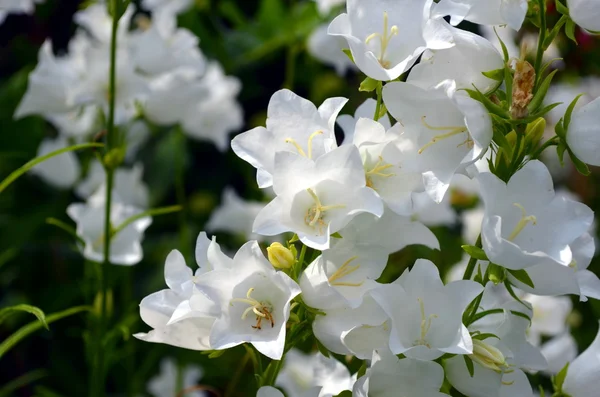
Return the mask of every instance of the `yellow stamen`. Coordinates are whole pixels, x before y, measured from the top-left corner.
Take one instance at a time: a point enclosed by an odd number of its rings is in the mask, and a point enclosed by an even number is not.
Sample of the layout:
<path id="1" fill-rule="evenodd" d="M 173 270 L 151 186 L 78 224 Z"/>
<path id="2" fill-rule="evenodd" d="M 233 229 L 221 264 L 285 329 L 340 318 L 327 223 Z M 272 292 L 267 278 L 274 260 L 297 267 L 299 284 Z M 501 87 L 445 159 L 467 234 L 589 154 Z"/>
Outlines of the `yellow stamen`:
<path id="1" fill-rule="evenodd" d="M 246 308 L 242 314 L 240 319 L 245 320 L 250 312 L 252 312 L 256 315 L 257 323 L 252 327 L 256 329 L 261 329 L 261 325 L 262 319 L 266 319 L 271 322 L 271 327 L 275 326 L 274 325 L 274 321 L 272 313 L 273 308 L 270 304 L 265 302 L 261 302 L 252 297 L 251 295 L 256 288 L 249 288 L 246 295 L 246 298 L 234 298 L 230 300 L 230 305 L 233 305 L 234 302 L 238 302 L 243 303 L 250 305 L 250 307 Z"/>
<path id="2" fill-rule="evenodd" d="M 502 381 L 501 383 L 503 384 L 501 385 L 510 386 L 514 384 L 514 381 Z"/>
<path id="3" fill-rule="evenodd" d="M 307 191 L 311 196 L 315 204 L 315 205 L 308 209 L 304 219 L 307 225 L 313 227 L 318 224 L 321 228 L 326 225 L 322 218 L 323 218 L 324 212 L 334 209 L 338 209 L 345 208 L 345 205 L 335 205 L 323 206 L 319 198 L 316 194 L 313 189 L 309 188 L 308 187 Z"/>
<path id="4" fill-rule="evenodd" d="M 357 287 L 362 285 L 364 282 L 356 283 L 343 282 L 337 281 L 340 279 L 349 275 L 353 273 L 361 267 L 358 265 L 350 266 L 350 263 L 356 259 L 357 259 L 357 255 L 349 259 L 338 269 L 328 278 L 328 282 L 332 285 L 341 286 Z"/>
<path id="5" fill-rule="evenodd" d="M 323 135 L 323 130 L 319 130 L 314 132 L 309 136 L 307 146 L 308 150 L 308 154 L 306 154 L 300 145 L 292 138 L 286 138 L 285 141 L 287 143 L 291 143 L 295 147 L 299 154 L 310 159 L 312 159 L 312 142 L 314 138 L 318 135 Z"/>
<path id="6" fill-rule="evenodd" d="M 398 35 L 399 31 L 398 27 L 395 25 L 388 29 L 389 23 L 389 17 L 387 12 L 384 12 L 383 21 L 383 33 L 373 33 L 366 38 L 364 43 L 368 45 L 370 41 L 378 37 L 380 41 L 380 51 L 379 63 L 384 67 L 389 67 L 390 65 L 389 61 L 384 60 L 386 51 L 391 40 L 394 36 Z"/>
<path id="7" fill-rule="evenodd" d="M 473 147 L 473 140 L 471 139 L 466 126 L 448 126 L 436 127 L 429 125 L 426 121 L 426 116 L 422 116 L 421 119 L 422 122 L 428 129 L 436 131 L 448 131 L 447 133 L 434 136 L 431 140 L 418 151 L 419 154 L 422 154 L 422 152 L 434 144 L 441 140 L 463 133 L 467 133 L 467 139 L 462 143 L 458 146 L 466 145 L 469 147 Z"/>
<path id="8" fill-rule="evenodd" d="M 521 218 L 513 230 L 508 238 L 509 241 L 513 241 L 520 233 L 530 222 L 534 225 L 536 225 L 537 221 L 536 217 L 532 215 L 528 216 L 526 214 L 526 210 L 522 205 L 517 203 L 512 204 L 517 207 L 521 210 L 522 216 Z"/>
<path id="9" fill-rule="evenodd" d="M 421 315 L 420 334 L 420 339 L 414 342 L 415 345 L 423 345 L 429 348 L 432 348 L 427 342 L 425 338 L 427 334 L 431 327 L 432 320 L 439 317 L 433 313 L 426 318 L 424 303 L 422 299 L 418 297 L 418 303 L 419 301 Z"/>

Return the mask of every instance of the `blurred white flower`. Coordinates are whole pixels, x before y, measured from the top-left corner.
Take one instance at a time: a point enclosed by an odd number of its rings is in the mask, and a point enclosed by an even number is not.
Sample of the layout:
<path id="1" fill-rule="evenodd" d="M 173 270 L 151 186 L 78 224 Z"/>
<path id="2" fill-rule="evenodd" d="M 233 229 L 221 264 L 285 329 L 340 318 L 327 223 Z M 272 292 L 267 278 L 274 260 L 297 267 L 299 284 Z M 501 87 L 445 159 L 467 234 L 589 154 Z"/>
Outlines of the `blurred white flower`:
<path id="1" fill-rule="evenodd" d="M 184 367 L 179 367 L 173 358 L 163 358 L 160 363 L 160 373 L 150 379 L 147 386 L 148 390 L 153 397 L 172 397 L 181 391 L 191 387 L 195 386 L 203 375 L 203 371 L 201 367 L 194 365 L 187 365 Z M 204 397 L 206 394 L 200 391 L 190 391 L 185 394 L 186 397 Z M 179 378 L 183 383 L 178 384 Z"/>
<path id="2" fill-rule="evenodd" d="M 70 189 L 77 181 L 81 172 L 79 161 L 75 153 L 70 151 L 54 157 L 35 166 L 31 171 L 37 175 L 48 184 L 60 189 Z M 42 141 L 38 149 L 37 157 L 43 156 L 51 152 L 65 148 L 70 146 L 66 139 L 59 136 L 56 138 L 47 138 Z"/>

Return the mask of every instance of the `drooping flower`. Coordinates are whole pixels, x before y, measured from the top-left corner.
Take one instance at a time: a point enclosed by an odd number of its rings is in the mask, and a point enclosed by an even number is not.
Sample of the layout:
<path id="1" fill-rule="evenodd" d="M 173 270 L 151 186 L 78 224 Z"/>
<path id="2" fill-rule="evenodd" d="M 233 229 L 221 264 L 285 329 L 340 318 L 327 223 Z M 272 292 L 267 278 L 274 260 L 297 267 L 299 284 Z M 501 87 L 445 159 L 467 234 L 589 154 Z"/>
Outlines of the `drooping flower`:
<path id="1" fill-rule="evenodd" d="M 600 330 L 591 345 L 569 365 L 568 371 L 563 386 L 563 392 L 572 397 L 578 397 L 591 396 L 597 393 L 600 388 L 600 378 L 598 375 L 598 368 L 600 368 Z"/>
<path id="2" fill-rule="evenodd" d="M 462 323 L 462 315 L 467 306 L 484 289 L 478 284 L 469 280 L 461 280 L 444 285 L 434 264 L 424 259 L 418 259 L 410 272 L 406 270 L 398 280 L 391 284 L 382 285 L 377 289 L 369 292 L 390 317 L 392 326 L 389 343 L 389 347 L 394 354 L 403 354 L 407 357 L 423 360 L 434 360 L 446 353 L 462 355 L 473 353 L 473 342 L 467 329 Z M 402 306 L 396 303 L 403 302 Z"/>
<path id="3" fill-rule="evenodd" d="M 465 20 L 484 25 L 508 25 L 513 29 L 519 31 L 527 14 L 528 6 L 527 0 L 441 0 L 434 9 L 435 14 L 444 16 L 447 15 L 451 16 L 451 24 L 456 25 Z"/>
<path id="4" fill-rule="evenodd" d="M 566 136 L 567 143 L 570 149 L 577 158 L 588 164 L 596 166 L 600 166 L 600 141 L 598 137 L 600 136 L 599 120 L 600 104 L 600 98 L 596 98 L 595 100 L 573 112 Z"/>
<path id="5" fill-rule="evenodd" d="M 347 101 L 345 98 L 329 98 L 318 109 L 309 101 L 288 90 L 280 90 L 271 97 L 268 108 L 266 127 L 256 127 L 237 136 L 231 141 L 231 146 L 234 152 L 241 158 L 257 168 L 257 181 L 260 188 L 268 187 L 273 184 L 273 176 L 275 169 L 275 158 L 277 152 L 293 152 L 314 160 L 336 147 L 334 128 L 337 115 Z"/>
<path id="6" fill-rule="evenodd" d="M 286 331 L 286 324 L 290 314 L 290 301 L 301 292 L 299 286 L 285 273 L 275 270 L 263 255 L 257 241 L 251 241 L 242 246 L 235 256 L 230 268 L 206 273 L 197 279 L 197 288 L 220 308 L 220 314 L 215 320 L 209 339 L 213 349 L 226 349 L 247 342 L 252 344 L 258 351 L 272 359 L 279 360 L 283 354 Z M 190 305 L 194 310 L 194 302 Z"/>
<path id="7" fill-rule="evenodd" d="M 290 231 L 296 233 L 301 241 L 312 248 L 323 250 L 329 248 L 331 235 L 346 226 L 351 219 L 360 213 L 367 212 L 380 217 L 383 212 L 383 204 L 375 192 L 366 186 L 362 162 L 357 147 L 344 145 L 318 158 L 314 161 L 301 155 L 288 152 L 279 152 L 276 156 L 273 188 L 277 196 L 257 216 L 254 223 L 254 232 L 265 235 L 275 235 Z"/>
<path id="8" fill-rule="evenodd" d="M 556 265 L 567 267 L 571 264 L 573 257 L 570 245 L 588 230 L 593 220 L 593 212 L 583 204 L 555 196 L 551 175 L 541 161 L 534 160 L 529 162 L 513 175 L 507 184 L 491 173 L 483 173 L 478 176 L 485 212 L 481 233 L 483 248 L 491 262 L 515 270 L 529 268 L 536 265 L 551 266 Z"/>
<path id="9" fill-rule="evenodd" d="M 569 11 L 569 15 L 573 21 L 587 31 L 595 33 L 600 32 L 600 6 L 595 0 L 567 0 L 567 4 Z"/>
<path id="10" fill-rule="evenodd" d="M 328 34 L 328 24 L 324 24 L 316 28 L 309 37 L 307 43 L 307 50 L 313 57 L 325 64 L 334 67 L 338 75 L 343 76 L 347 70 L 351 70 L 355 68 L 355 66 L 342 50 L 346 47 L 346 41 L 340 37 L 335 37 Z"/>
<path id="11" fill-rule="evenodd" d="M 363 73 L 376 80 L 385 81 L 394 80 L 411 67 L 426 48 L 433 49 L 449 48 L 454 44 L 446 22 L 442 19 L 435 19 L 429 18 L 433 0 L 377 0 L 366 3 L 360 0 L 347 0 L 347 13 L 342 14 L 333 20 L 329 28 L 329 34 L 344 37 L 347 41 L 356 64 Z"/>
<path id="12" fill-rule="evenodd" d="M 418 167 L 423 174 L 425 189 L 435 202 L 441 202 L 455 173 L 474 163 L 484 155 L 492 140 L 492 122 L 489 114 L 483 105 L 462 92 L 457 92 L 455 82 L 446 80 L 434 88 L 426 90 L 408 83 L 394 82 L 386 85 L 383 90 L 383 99 L 390 113 L 404 126 L 404 138 L 411 142 Z"/>

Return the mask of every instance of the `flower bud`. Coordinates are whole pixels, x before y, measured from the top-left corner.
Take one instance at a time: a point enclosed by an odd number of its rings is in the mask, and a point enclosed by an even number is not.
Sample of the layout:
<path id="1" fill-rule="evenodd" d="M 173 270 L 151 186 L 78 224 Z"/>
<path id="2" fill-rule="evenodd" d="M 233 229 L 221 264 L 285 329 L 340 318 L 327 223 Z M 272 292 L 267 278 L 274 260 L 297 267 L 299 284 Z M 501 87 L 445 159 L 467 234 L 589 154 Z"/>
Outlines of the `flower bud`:
<path id="1" fill-rule="evenodd" d="M 535 79 L 536 75 L 535 70 L 531 64 L 524 60 L 518 60 L 515 66 L 515 70 L 512 91 L 512 101 L 511 114 L 513 119 L 521 119 L 527 117 L 528 113 L 527 107 L 533 98 L 533 90 L 535 83 Z"/>
<path id="2" fill-rule="evenodd" d="M 277 242 L 273 243 L 267 248 L 268 258 L 270 262 L 275 268 L 282 269 L 286 269 L 292 267 L 296 261 L 295 255 L 293 254 L 291 250 L 283 246 L 281 243 Z"/>
<path id="3" fill-rule="evenodd" d="M 537 146 L 542 138 L 546 128 L 546 123 L 545 119 L 540 117 L 527 125 L 525 139 L 526 137 L 526 143 L 531 144 L 532 148 L 533 147 Z"/>
<path id="4" fill-rule="evenodd" d="M 492 370 L 498 372 L 502 372 L 502 367 L 506 366 L 506 361 L 504 356 L 502 352 L 498 349 L 488 344 L 481 340 L 473 339 L 473 353 L 470 358 L 484 367 Z"/>

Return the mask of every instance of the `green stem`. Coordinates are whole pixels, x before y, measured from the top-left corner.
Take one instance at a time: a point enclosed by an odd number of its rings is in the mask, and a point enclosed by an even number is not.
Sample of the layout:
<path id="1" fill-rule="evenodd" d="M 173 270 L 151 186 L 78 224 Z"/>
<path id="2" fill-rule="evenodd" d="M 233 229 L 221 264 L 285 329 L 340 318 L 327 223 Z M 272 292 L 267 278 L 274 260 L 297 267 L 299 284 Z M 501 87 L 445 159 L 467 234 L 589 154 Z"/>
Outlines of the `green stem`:
<path id="1" fill-rule="evenodd" d="M 300 253 L 297 264 L 296 263 L 295 278 L 293 279 L 297 280 L 303 268 L 307 247 L 306 245 L 302 244 L 301 252 Z"/>
<path id="2" fill-rule="evenodd" d="M 383 84 L 380 80 L 376 89 L 377 97 L 377 102 L 375 111 L 373 119 L 376 121 L 380 120 L 379 119 L 379 115 L 381 110 L 382 100 L 382 90 Z"/>
<path id="3" fill-rule="evenodd" d="M 469 261 L 463 277 L 463 280 L 470 280 L 472 277 L 475 267 L 477 263 L 477 259 L 473 257 L 471 257 Z M 480 234 L 477 240 L 475 246 L 481 249 L 482 245 L 481 238 L 481 234 Z"/>
<path id="4" fill-rule="evenodd" d="M 538 4 L 540 8 L 539 15 L 540 13 L 540 31 L 539 36 L 538 45 L 534 68 L 536 73 L 535 80 L 535 87 L 537 92 L 538 84 L 540 80 L 540 74 L 542 67 L 543 58 L 544 52 L 544 42 L 546 38 L 547 31 L 546 12 L 546 0 L 538 0 Z"/>
<path id="5" fill-rule="evenodd" d="M 532 159 L 536 159 L 540 157 L 543 151 L 548 148 L 552 146 L 555 146 L 559 144 L 559 138 L 560 137 L 556 136 L 543 143 L 531 156 Z"/>
<path id="6" fill-rule="evenodd" d="M 148 210 L 135 215 L 127 219 L 112 231 L 112 238 L 128 226 L 136 221 L 146 217 L 151 217 L 178 212 L 182 210 L 182 205 L 176 205 L 174 206 L 165 207 L 154 209 Z"/>
<path id="7" fill-rule="evenodd" d="M 103 263 L 100 276 L 101 292 L 102 303 L 98 331 L 98 335 L 96 341 L 96 358 L 94 367 L 92 371 L 92 378 L 90 396 L 105 396 L 105 351 L 103 343 L 107 327 L 107 292 L 109 287 L 110 265 L 110 245 L 112 234 L 111 216 L 112 202 L 112 193 L 114 181 L 114 165 L 105 166 L 106 172 L 106 197 L 105 206 Z M 118 142 L 117 132 L 115 126 L 116 75 L 116 60 L 117 38 L 118 21 L 117 12 L 117 0 L 111 0 L 113 9 L 113 16 L 111 34 L 110 61 L 109 80 L 109 94 L 106 147 L 106 153 L 110 153 Z"/>

